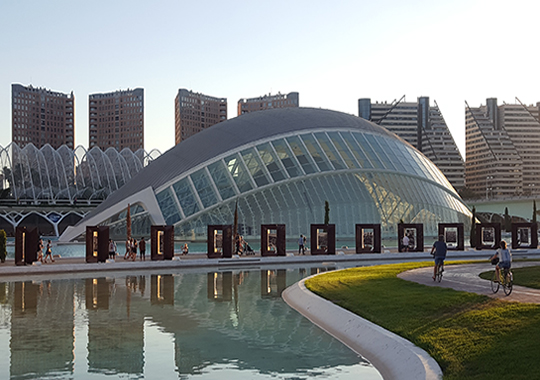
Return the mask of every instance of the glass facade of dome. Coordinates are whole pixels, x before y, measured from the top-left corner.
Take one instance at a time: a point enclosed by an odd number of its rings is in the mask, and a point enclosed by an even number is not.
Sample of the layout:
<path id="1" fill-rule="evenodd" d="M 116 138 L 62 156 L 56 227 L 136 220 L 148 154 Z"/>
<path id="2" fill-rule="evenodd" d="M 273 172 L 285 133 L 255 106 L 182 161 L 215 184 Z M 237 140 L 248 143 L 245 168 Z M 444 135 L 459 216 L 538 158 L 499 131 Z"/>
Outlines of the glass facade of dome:
<path id="1" fill-rule="evenodd" d="M 355 223 L 382 223 L 383 232 L 393 235 L 395 226 L 400 220 L 425 223 L 428 235 L 437 235 L 437 223 L 442 221 L 463 222 L 468 211 L 439 170 L 426 158 L 413 148 L 393 138 L 344 130 L 331 132 L 319 131 L 287 136 L 243 147 L 185 175 L 157 191 L 156 197 L 166 223 L 176 225 L 175 234 L 179 238 L 205 237 L 207 224 L 231 224 L 237 199 L 241 233 L 247 236 L 258 235 L 260 225 L 266 223 L 285 223 L 289 235 L 296 236 L 309 230 L 309 224 L 323 220 L 324 201 L 328 200 L 331 206 L 331 221 L 337 224 L 337 236 L 354 236 Z"/>
<path id="2" fill-rule="evenodd" d="M 325 200 L 330 203 L 330 223 L 336 224 L 337 239 L 354 239 L 356 223 L 381 223 L 383 238 L 395 238 L 400 220 L 409 223 L 424 223 L 424 236 L 437 236 L 438 223 L 470 223 L 471 213 L 440 170 L 414 147 L 380 127 L 356 117 L 332 111 L 300 108 L 296 109 L 262 111 L 241 116 L 219 124 L 188 139 L 164 154 L 154 163 L 163 173 L 143 171 L 135 178 L 130 191 L 122 189 L 75 228 L 65 239 L 72 239 L 83 233 L 84 223 L 110 225 L 112 237 L 122 238 L 126 236 L 126 206 L 131 203 L 132 233 L 137 236 L 148 236 L 151 224 L 175 225 L 175 238 L 183 240 L 206 240 L 207 226 L 211 224 L 232 224 L 236 207 L 238 211 L 239 233 L 252 240 L 260 237 L 260 224 L 285 224 L 289 239 L 310 232 L 310 224 L 323 222 Z"/>

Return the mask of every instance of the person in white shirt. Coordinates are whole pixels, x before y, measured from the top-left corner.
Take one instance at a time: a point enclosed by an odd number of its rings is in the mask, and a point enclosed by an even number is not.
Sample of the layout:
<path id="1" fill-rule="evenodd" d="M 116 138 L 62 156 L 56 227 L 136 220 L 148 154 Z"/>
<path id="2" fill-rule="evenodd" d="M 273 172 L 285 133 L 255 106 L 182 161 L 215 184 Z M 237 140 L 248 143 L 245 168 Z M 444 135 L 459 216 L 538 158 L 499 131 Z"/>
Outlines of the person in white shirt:
<path id="1" fill-rule="evenodd" d="M 406 235 L 405 235 L 402 240 L 402 252 L 408 252 L 409 248 L 409 237 Z"/>
<path id="2" fill-rule="evenodd" d="M 512 257 L 511 252 L 507 249 L 507 245 L 505 241 L 500 241 L 500 248 L 496 252 L 489 260 L 493 260 L 496 258 L 500 259 L 495 268 L 498 280 L 500 277 L 500 268 L 511 269 Z"/>

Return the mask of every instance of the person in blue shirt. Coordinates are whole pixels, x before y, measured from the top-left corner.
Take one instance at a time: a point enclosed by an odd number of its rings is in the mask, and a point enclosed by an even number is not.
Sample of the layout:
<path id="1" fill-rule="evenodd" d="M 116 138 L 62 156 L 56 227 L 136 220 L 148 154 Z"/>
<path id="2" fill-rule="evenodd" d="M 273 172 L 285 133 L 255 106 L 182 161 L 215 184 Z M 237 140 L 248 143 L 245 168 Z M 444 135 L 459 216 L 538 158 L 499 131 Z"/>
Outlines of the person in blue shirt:
<path id="1" fill-rule="evenodd" d="M 434 243 L 430 254 L 434 255 L 435 264 L 434 265 L 433 280 L 435 280 L 436 272 L 437 274 L 437 269 L 440 264 L 442 271 L 444 271 L 444 261 L 446 257 L 447 249 L 447 245 L 444 240 L 444 235 L 439 235 L 438 241 Z"/>
<path id="2" fill-rule="evenodd" d="M 300 252 L 303 256 L 305 252 L 305 244 L 306 240 L 304 236 L 301 234 L 298 242 L 299 248 L 298 254 L 300 254 Z"/>

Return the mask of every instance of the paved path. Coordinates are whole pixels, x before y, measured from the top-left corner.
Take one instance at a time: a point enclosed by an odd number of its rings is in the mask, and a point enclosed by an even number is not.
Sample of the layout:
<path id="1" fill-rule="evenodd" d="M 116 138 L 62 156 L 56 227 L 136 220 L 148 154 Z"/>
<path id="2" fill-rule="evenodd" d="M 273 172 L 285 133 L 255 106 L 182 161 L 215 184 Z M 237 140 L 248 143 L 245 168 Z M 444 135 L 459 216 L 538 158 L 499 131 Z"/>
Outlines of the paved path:
<path id="1" fill-rule="evenodd" d="M 420 268 L 404 272 L 398 275 L 398 277 L 406 280 L 415 282 L 429 286 L 435 286 L 476 293 L 494 298 L 510 301 L 524 302 L 540 304 L 540 290 L 523 287 L 514 285 L 511 295 L 507 297 L 501 287 L 496 295 L 491 291 L 490 282 L 479 277 L 480 273 L 495 269 L 489 262 L 485 264 L 455 265 L 445 265 L 444 275 L 442 281 L 438 283 L 432 280 L 433 272 L 433 267 Z M 540 266 L 540 262 L 520 262 L 511 264 L 516 268 L 527 266 Z"/>
<path id="2" fill-rule="evenodd" d="M 412 261 L 422 261 L 433 260 L 428 252 L 410 252 L 406 253 L 386 252 L 379 254 L 356 254 L 351 250 L 344 250 L 338 249 L 337 255 L 295 255 L 290 252 L 285 256 L 263 257 L 259 255 L 218 259 L 208 259 L 206 254 L 198 253 L 191 253 L 187 256 L 176 256 L 174 260 L 158 261 L 151 261 L 147 254 L 147 261 L 142 262 L 138 260 L 134 262 L 123 260 L 121 255 L 115 263 L 86 263 L 84 258 L 80 257 L 72 258 L 55 258 L 55 262 L 42 265 L 15 266 L 13 259 L 8 259 L 4 264 L 0 264 L 0 280 L 5 281 L 29 276 L 68 275 L 74 276 L 82 272 L 108 272 L 127 271 L 131 272 L 140 271 L 166 271 L 189 270 L 199 268 L 249 267 L 270 266 L 276 269 L 317 264 L 331 266 L 340 269 L 355 266 L 364 266 L 397 263 Z M 477 251 L 469 250 L 467 251 L 453 251 L 448 253 L 447 261 L 456 260 L 486 260 L 496 252 L 492 250 Z M 512 252 L 514 259 L 519 258 L 525 259 L 540 258 L 540 249 L 533 250 L 517 250 Z M 430 279 L 431 275 L 426 277 Z"/>

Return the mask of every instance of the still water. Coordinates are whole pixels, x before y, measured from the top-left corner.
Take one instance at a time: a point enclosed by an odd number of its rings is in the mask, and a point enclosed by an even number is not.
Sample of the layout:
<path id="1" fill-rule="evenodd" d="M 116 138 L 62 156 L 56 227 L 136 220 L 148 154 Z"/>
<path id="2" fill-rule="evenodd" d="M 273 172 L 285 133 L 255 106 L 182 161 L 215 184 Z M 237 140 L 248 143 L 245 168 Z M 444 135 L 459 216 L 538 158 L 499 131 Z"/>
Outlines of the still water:
<path id="1" fill-rule="evenodd" d="M 285 304 L 280 295 L 285 288 L 302 278 L 325 269 L 301 268 L 271 270 L 261 269 L 212 272 L 178 272 L 157 274 L 113 275 L 73 279 L 52 278 L 21 282 L 0 282 L 0 379 L 189 379 L 382 379 L 375 368 Z"/>

